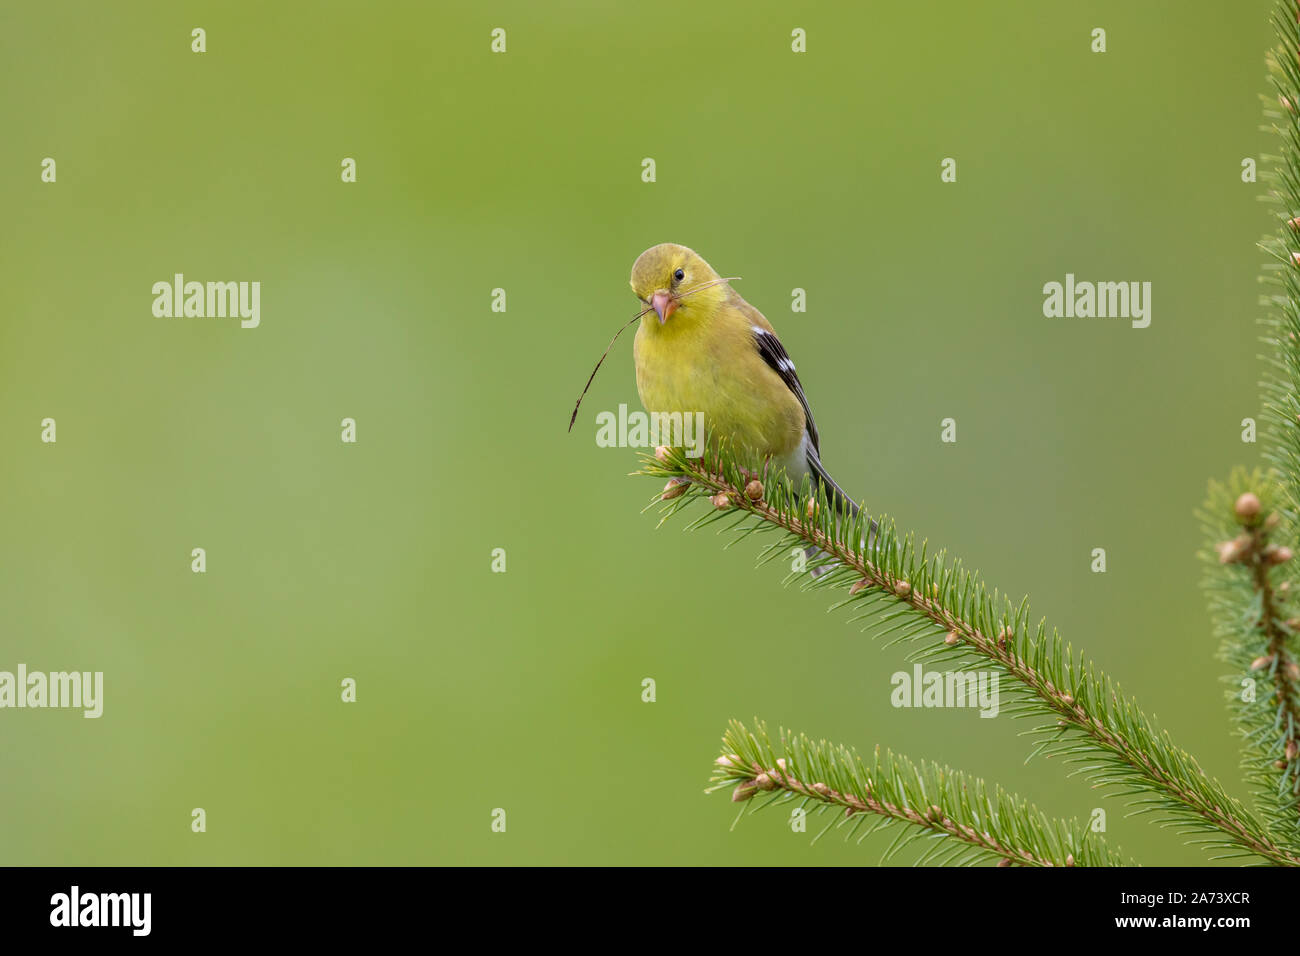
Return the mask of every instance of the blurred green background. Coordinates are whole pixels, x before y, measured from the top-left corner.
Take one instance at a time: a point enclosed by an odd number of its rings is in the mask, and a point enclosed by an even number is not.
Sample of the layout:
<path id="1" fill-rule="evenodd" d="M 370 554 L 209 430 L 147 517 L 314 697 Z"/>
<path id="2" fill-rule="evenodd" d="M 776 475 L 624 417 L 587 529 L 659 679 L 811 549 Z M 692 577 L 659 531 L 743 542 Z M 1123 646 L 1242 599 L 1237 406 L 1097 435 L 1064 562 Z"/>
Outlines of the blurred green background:
<path id="1" fill-rule="evenodd" d="M 825 610 L 829 596 L 780 589 L 781 567 L 754 569 L 755 541 L 724 552 L 717 538 L 639 514 L 658 484 L 634 477 L 635 452 L 595 446 L 595 413 L 636 401 L 629 330 L 597 377 L 572 435 L 564 432 L 574 398 L 613 330 L 636 309 L 626 278 L 637 253 L 667 239 L 695 247 L 773 321 L 795 359 L 818 417 L 827 467 L 855 494 L 1020 596 L 1092 656 L 1213 773 L 1244 797 L 1202 596 L 1194 514 L 1208 479 L 1258 458 L 1238 424 L 1257 411 L 1257 240 L 1271 225 L 1239 163 L 1270 147 L 1260 125 L 1270 3 L 1209 0 L 1132 3 L 611 4 L 6 3 L 0 13 L 0 437 L 0 668 L 103 670 L 105 712 L 0 711 L 2 864 L 851 864 L 876 862 L 892 832 L 858 845 L 791 832 L 781 809 L 730 827 L 734 805 L 703 792 L 727 719 L 753 717 L 869 750 L 877 743 L 996 780 L 1060 816 L 1107 809 L 1110 839 L 1144 863 L 1196 864 L 1208 859 L 1044 759 L 1027 764 L 1021 723 L 960 710 L 894 710 L 888 680 L 905 659 Z M 192 279 L 261 281 L 261 328 L 243 331 L 233 319 L 154 319 L 151 286 L 178 271 Z M 1065 277 L 1153 282 L 1153 324 L 1043 318 L 1041 286 Z M 1091 548 L 1107 548 L 1109 573 L 1089 573 Z M 939 421 L 957 419 L 958 444 L 939 442 Z M 357 419 L 358 444 L 340 442 L 341 418 Z M 42 418 L 57 418 L 58 444 L 40 442 Z M 357 159 L 358 182 L 340 183 L 341 158 Z M 358 703 L 340 703 L 342 678 L 357 679 Z M 942 158 L 957 158 L 958 182 L 940 183 Z M 507 29 L 507 53 L 489 52 L 492 28 Z M 792 288 L 807 289 L 808 312 L 790 313 Z M 207 549 L 207 574 L 190 572 L 193 547 Z M 790 52 L 792 28 L 806 29 L 808 53 Z M 1090 52 L 1092 28 L 1106 28 L 1108 52 Z M 57 159 L 57 184 L 39 181 L 45 156 Z M 190 832 L 191 808 L 206 809 L 207 833 Z M 192 28 L 207 30 L 207 53 L 190 52 Z M 657 183 L 640 181 L 642 158 L 657 160 Z M 642 678 L 657 680 L 657 703 L 640 701 Z M 495 547 L 507 549 L 507 573 L 490 573 Z M 495 807 L 507 810 L 507 833 L 490 831 Z M 489 309 L 495 287 L 507 289 L 507 312 Z"/>

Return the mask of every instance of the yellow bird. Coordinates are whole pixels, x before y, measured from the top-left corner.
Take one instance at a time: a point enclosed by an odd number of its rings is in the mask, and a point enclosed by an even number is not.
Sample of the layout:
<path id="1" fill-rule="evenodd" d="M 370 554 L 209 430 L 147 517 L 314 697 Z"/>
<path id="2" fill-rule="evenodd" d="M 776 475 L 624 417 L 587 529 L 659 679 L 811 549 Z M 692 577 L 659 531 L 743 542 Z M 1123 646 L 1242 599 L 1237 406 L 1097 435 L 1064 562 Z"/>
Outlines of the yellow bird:
<path id="1" fill-rule="evenodd" d="M 824 487 L 830 501 L 856 515 L 858 508 L 821 465 L 818 430 L 794 364 L 767 319 L 744 299 L 698 254 L 683 245 L 662 243 L 644 251 L 633 265 L 630 284 L 646 309 L 635 337 L 634 355 L 638 392 L 647 412 L 703 413 L 705 427 L 730 442 L 739 454 L 761 467 L 769 462 L 783 468 L 796 487 L 807 476 Z"/>

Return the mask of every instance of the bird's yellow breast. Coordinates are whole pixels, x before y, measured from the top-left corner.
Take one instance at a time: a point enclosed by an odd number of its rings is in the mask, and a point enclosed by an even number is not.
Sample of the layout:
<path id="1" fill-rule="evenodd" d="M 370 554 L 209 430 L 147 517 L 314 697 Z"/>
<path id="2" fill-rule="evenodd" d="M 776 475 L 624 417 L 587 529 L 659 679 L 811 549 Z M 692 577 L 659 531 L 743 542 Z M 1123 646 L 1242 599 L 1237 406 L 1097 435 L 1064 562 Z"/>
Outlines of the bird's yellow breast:
<path id="1" fill-rule="evenodd" d="M 798 450 L 803 436 L 805 417 L 798 399 L 759 355 L 754 342 L 751 320 L 730 302 L 704 315 L 675 313 L 662 325 L 653 313 L 643 318 L 635 339 L 634 350 L 638 390 L 647 412 L 703 412 L 705 428 L 755 459 L 770 457 L 784 460 Z"/>

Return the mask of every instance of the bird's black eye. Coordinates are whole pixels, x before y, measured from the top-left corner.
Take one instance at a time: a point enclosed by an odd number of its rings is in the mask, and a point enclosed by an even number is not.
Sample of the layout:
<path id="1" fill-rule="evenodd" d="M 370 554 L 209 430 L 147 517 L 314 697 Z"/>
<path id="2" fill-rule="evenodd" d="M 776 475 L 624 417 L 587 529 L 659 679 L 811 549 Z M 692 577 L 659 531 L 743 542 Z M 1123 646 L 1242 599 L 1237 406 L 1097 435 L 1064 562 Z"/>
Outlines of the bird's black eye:
<path id="1" fill-rule="evenodd" d="M 681 281 L 684 277 L 684 270 L 679 268 L 674 273 L 674 281 Z"/>

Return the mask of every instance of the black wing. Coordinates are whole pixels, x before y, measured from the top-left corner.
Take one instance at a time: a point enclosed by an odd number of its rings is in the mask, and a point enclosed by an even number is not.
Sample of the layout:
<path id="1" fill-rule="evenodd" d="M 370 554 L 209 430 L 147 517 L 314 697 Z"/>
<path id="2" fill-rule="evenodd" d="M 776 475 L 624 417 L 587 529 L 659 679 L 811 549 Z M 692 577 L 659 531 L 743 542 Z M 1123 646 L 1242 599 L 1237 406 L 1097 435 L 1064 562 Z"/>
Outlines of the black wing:
<path id="1" fill-rule="evenodd" d="M 830 498 L 840 509 L 856 515 L 859 510 L 849 495 L 833 480 L 820 461 L 819 437 L 810 407 L 792 361 L 774 332 L 755 325 L 752 329 L 757 350 L 768 366 L 772 368 L 798 399 L 805 413 L 807 433 L 812 447 L 807 454 L 807 464 L 815 479 L 826 487 Z M 871 523 L 872 534 L 877 529 L 874 519 Z"/>
<path id="2" fill-rule="evenodd" d="M 819 437 L 810 407 L 795 369 L 795 365 L 774 332 L 755 325 L 752 330 L 758 352 L 768 366 L 772 368 L 798 399 L 805 413 L 807 431 L 814 451 L 819 454 Z"/>

